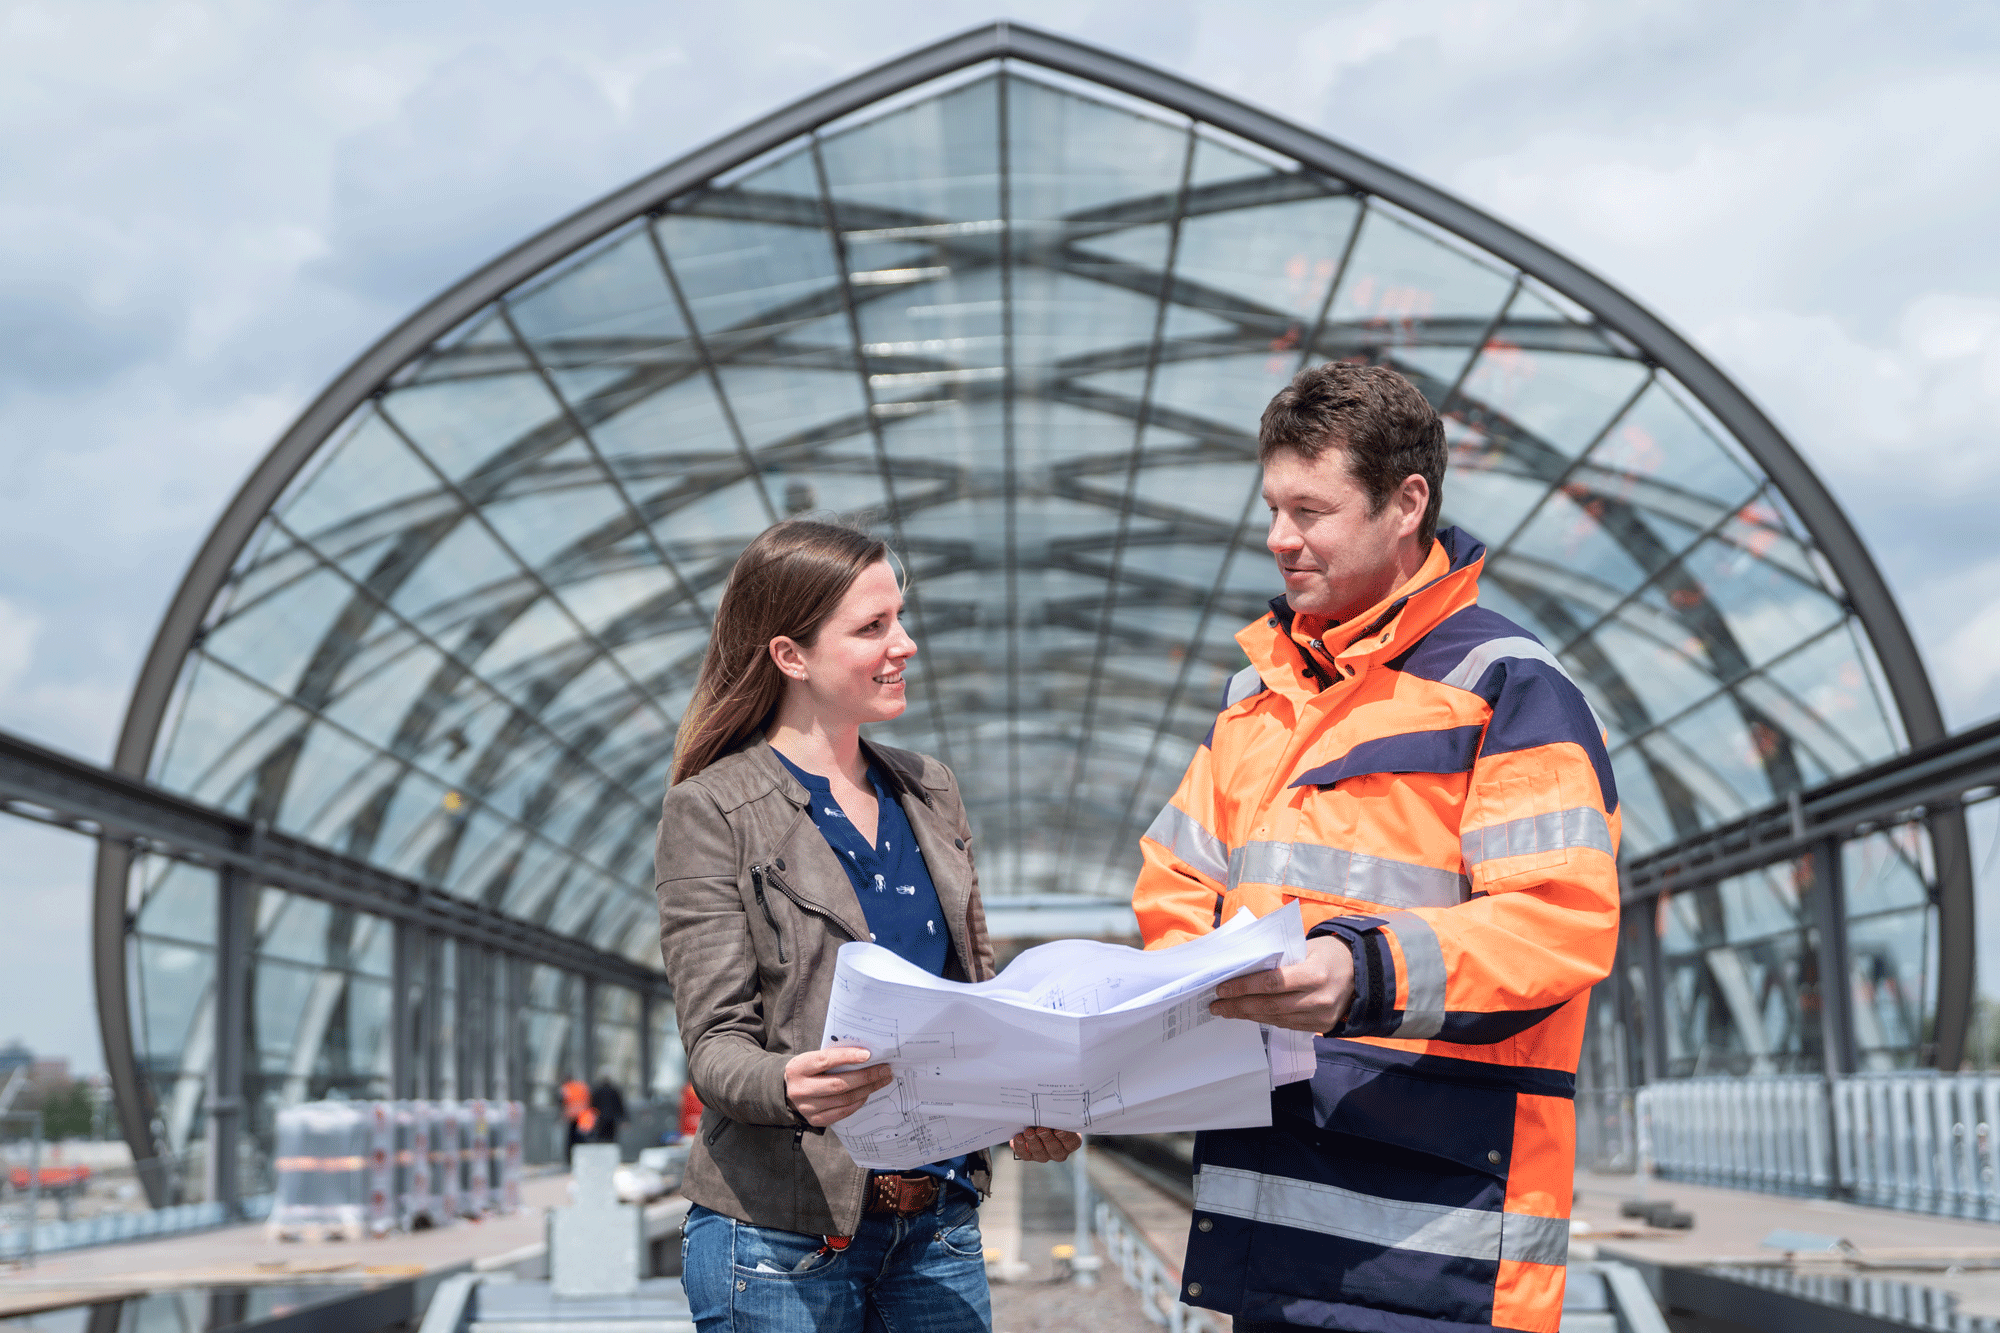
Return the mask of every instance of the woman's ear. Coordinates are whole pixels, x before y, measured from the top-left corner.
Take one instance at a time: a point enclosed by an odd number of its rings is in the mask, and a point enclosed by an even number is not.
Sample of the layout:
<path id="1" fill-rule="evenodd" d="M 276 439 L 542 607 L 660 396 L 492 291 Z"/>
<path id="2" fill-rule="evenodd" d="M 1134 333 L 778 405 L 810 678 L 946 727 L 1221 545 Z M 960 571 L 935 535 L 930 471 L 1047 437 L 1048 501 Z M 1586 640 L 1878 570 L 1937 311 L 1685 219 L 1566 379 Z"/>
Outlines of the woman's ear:
<path id="1" fill-rule="evenodd" d="M 781 673 L 789 678 L 804 681 L 808 676 L 807 664 L 800 648 L 790 636 L 778 636 L 769 641 L 768 650 L 773 661 Z"/>

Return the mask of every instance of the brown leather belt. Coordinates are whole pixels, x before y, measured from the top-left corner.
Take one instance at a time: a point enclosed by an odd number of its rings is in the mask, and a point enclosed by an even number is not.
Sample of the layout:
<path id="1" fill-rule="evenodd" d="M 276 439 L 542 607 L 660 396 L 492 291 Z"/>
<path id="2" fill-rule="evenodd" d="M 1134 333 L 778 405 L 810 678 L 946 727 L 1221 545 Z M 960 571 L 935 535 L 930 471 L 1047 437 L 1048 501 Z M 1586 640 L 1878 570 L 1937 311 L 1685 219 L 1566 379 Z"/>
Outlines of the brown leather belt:
<path id="1" fill-rule="evenodd" d="M 913 1216 L 934 1206 L 938 1198 L 940 1178 L 932 1173 L 875 1173 L 870 1176 L 864 1213 L 891 1213 L 901 1217 Z"/>

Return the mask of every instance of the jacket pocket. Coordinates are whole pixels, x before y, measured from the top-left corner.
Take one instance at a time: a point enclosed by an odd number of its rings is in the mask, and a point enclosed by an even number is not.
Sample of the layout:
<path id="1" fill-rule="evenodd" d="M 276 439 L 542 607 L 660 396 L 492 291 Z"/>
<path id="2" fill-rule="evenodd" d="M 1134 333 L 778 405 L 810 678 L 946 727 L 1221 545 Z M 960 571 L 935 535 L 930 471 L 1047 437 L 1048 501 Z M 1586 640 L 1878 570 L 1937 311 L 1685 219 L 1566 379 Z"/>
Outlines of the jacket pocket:
<path id="1" fill-rule="evenodd" d="M 1509 1068 L 1493 1067 L 1490 1078 L 1473 1062 L 1450 1062 L 1474 1066 L 1462 1079 L 1444 1071 L 1438 1061 L 1413 1060 L 1402 1066 L 1371 1058 L 1372 1052 L 1350 1056 L 1340 1043 L 1321 1040 L 1313 1079 L 1278 1090 L 1273 1109 L 1310 1120 L 1322 1132 L 1367 1141 L 1396 1151 L 1375 1153 L 1384 1160 L 1400 1160 L 1413 1169 L 1447 1174 L 1459 1170 L 1504 1181 L 1512 1156 L 1517 1090 L 1510 1086 Z"/>
<path id="2" fill-rule="evenodd" d="M 1563 785 L 1558 774 L 1551 771 L 1538 774 L 1504 777 L 1474 785 L 1466 830 L 1461 836 L 1461 849 L 1468 874 L 1476 876 L 1483 886 L 1566 865 L 1570 856 Z"/>

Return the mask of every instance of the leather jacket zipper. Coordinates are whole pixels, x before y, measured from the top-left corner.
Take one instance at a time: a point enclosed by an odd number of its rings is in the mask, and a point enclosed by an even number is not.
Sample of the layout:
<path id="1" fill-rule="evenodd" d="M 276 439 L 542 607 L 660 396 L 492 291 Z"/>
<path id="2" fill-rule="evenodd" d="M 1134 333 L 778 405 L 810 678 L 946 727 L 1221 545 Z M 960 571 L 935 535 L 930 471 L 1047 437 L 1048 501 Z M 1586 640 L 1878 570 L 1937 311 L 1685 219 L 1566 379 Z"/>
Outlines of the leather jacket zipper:
<path id="1" fill-rule="evenodd" d="M 801 899 L 790 887 L 775 867 L 758 865 L 752 867 L 753 889 L 769 920 L 771 915 L 770 909 L 764 897 L 763 882 L 767 880 L 772 888 L 783 893 L 802 911 L 807 911 L 829 919 L 852 939 L 856 938 L 843 922 L 829 913 L 826 908 Z M 785 960 L 781 951 L 780 962 Z"/>
<path id="2" fill-rule="evenodd" d="M 773 912 L 767 899 L 764 882 L 766 868 L 759 864 L 750 867 L 754 896 L 773 934 L 777 947 L 779 964 L 783 964 L 788 961 L 783 939 Z"/>

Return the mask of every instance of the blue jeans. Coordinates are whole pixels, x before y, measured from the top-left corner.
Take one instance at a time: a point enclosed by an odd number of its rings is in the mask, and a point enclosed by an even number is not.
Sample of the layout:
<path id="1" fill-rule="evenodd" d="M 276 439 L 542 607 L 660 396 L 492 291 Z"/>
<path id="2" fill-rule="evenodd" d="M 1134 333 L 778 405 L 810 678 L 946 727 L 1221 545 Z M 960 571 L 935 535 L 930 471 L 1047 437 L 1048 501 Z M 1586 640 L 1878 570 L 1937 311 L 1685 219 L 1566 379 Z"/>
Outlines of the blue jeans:
<path id="1" fill-rule="evenodd" d="M 682 1280 L 699 1333 L 987 1333 L 992 1323 L 976 1205 L 962 1187 L 944 1190 L 936 1207 L 909 1218 L 866 1213 L 846 1250 L 824 1251 L 823 1238 L 750 1225 L 698 1206 L 691 1208 L 684 1230 Z"/>

